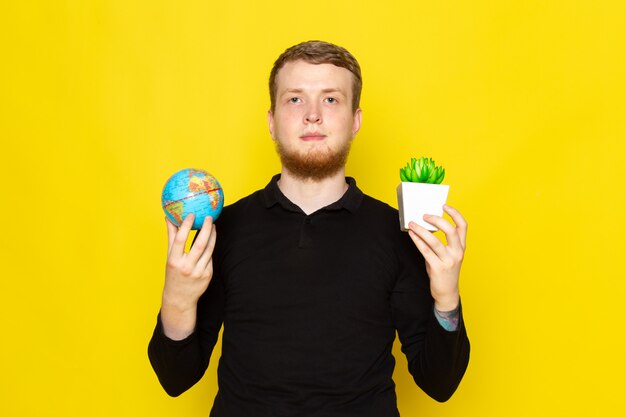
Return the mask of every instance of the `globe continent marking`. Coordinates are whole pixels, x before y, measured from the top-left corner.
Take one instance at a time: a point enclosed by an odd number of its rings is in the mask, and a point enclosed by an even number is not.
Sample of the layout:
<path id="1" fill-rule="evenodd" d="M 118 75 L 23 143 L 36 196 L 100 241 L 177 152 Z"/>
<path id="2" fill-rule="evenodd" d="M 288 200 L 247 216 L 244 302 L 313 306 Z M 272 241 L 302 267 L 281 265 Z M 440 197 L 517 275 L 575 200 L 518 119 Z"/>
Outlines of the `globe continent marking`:
<path id="1" fill-rule="evenodd" d="M 223 191 L 218 181 L 210 174 L 207 171 L 199 169 L 183 169 L 170 177 L 163 190 L 162 197 L 162 206 L 168 218 L 178 226 L 181 224 L 186 216 L 192 212 L 195 216 L 194 223 L 192 227 L 193 230 L 200 229 L 206 216 L 211 216 L 215 221 L 221 212 L 224 200 Z"/>

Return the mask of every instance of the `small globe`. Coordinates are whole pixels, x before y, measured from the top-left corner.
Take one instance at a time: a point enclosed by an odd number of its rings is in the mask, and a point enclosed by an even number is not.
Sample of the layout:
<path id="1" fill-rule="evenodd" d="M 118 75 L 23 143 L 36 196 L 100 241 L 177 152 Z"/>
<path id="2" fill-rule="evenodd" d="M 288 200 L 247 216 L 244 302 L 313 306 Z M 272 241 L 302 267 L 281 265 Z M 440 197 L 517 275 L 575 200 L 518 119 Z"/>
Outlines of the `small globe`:
<path id="1" fill-rule="evenodd" d="M 206 216 L 211 216 L 215 222 L 222 210 L 224 201 L 223 191 L 217 179 L 203 169 L 184 169 L 171 176 L 163 188 L 162 197 L 162 206 L 167 216 L 175 225 L 179 226 L 189 213 L 193 213 L 195 217 L 192 230 L 200 229 Z"/>

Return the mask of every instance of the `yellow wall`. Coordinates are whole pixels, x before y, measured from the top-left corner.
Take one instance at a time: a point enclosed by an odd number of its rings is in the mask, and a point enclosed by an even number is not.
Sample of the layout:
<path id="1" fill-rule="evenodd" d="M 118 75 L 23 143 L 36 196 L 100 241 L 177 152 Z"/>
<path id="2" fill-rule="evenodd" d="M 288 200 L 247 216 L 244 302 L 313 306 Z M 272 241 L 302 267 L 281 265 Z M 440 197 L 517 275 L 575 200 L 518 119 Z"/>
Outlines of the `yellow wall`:
<path id="1" fill-rule="evenodd" d="M 462 275 L 462 293 L 473 350 L 470 367 L 456 395 L 443 406 L 427 398 L 414 386 L 401 357 L 395 374 L 402 416 L 626 415 L 624 282 L 626 146 L 626 8 L 623 0 L 537 1 L 321 1 L 310 3 L 287 1 L 12 1 L 0 5 L 0 113 L 2 204 L 0 319 L 0 416 L 207 416 L 216 388 L 215 360 L 202 382 L 178 399 L 171 399 L 162 391 L 147 361 L 146 347 L 160 302 L 167 235 L 159 200 L 167 176 L 184 167 L 204 167 L 219 177 L 229 204 L 263 186 L 280 167 L 267 131 L 265 112 L 269 105 L 266 82 L 272 62 L 289 45 L 316 37 L 348 47 L 361 62 L 365 82 L 363 96 L 364 125 L 353 148 L 348 170 L 366 192 L 394 206 L 399 167 L 411 156 L 429 155 L 446 167 L 451 202 L 470 220 L 468 251 Z"/>

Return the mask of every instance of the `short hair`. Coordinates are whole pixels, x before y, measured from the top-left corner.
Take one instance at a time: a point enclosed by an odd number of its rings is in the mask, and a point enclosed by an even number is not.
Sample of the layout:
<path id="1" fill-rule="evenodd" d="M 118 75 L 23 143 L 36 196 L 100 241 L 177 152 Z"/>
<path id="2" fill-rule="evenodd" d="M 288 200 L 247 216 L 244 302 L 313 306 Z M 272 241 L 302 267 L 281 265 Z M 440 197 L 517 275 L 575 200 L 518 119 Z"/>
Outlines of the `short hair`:
<path id="1" fill-rule="evenodd" d="M 313 64 L 331 64 L 348 70 L 353 74 L 352 97 L 352 108 L 355 112 L 359 107 L 362 84 L 362 80 L 360 67 L 357 61 L 351 53 L 344 48 L 327 42 L 314 40 L 300 43 L 285 50 L 278 58 L 275 62 L 271 71 L 269 81 L 269 85 L 271 105 L 271 111 L 275 111 L 277 89 L 276 78 L 279 71 L 286 63 L 301 60 Z"/>

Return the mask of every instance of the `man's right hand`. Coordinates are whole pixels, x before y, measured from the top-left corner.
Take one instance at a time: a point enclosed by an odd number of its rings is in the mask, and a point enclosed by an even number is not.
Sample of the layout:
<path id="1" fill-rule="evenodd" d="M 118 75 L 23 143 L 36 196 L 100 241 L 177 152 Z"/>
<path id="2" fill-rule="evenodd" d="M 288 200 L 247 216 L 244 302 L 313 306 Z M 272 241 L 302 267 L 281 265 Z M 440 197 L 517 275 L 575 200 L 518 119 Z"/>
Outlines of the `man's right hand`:
<path id="1" fill-rule="evenodd" d="M 194 214 L 189 214 L 178 229 L 167 217 L 168 251 L 165 282 L 163 293 L 161 311 L 161 320 L 165 335 L 174 340 L 181 340 L 193 333 L 196 323 L 196 312 L 198 300 L 208 287 L 213 274 L 212 256 L 216 240 L 216 230 L 211 217 L 206 217 L 192 248 L 186 254 L 185 247 L 194 219 Z"/>

